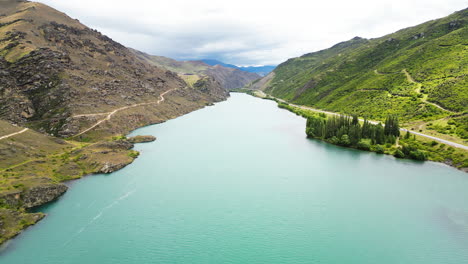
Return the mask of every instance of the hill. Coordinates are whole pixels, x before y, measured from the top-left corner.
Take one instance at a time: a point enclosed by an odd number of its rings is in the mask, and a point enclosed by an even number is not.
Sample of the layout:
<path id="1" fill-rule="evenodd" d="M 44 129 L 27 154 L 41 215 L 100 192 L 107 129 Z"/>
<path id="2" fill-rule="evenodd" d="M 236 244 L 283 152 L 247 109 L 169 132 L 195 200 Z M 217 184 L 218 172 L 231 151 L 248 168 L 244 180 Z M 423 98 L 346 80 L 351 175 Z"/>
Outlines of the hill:
<path id="1" fill-rule="evenodd" d="M 250 83 L 262 77 L 256 74 L 240 70 L 235 68 L 227 67 L 220 65 L 211 66 L 202 61 L 178 61 L 166 57 L 150 55 L 140 51 L 132 50 L 136 56 L 145 61 L 158 67 L 162 67 L 171 71 L 178 73 L 180 77 L 187 81 L 189 83 L 193 83 L 200 79 L 207 79 L 203 77 L 209 76 L 213 78 L 221 84 L 221 86 L 227 90 L 240 88 L 249 83 Z"/>
<path id="2" fill-rule="evenodd" d="M 157 107 L 156 112 L 166 112 L 158 117 L 136 108 L 121 114 L 131 116 L 132 122 L 124 122 L 122 129 L 100 127 L 103 134 L 121 133 L 145 124 L 159 122 L 170 116 L 174 117 L 215 101 L 224 99 L 228 95 L 221 89 L 205 93 L 192 89 L 176 74 L 163 68 L 159 68 L 135 56 L 132 51 L 111 39 L 56 10 L 39 3 L 9 0 L 2 0 L 2 13 L 0 17 L 0 69 L 0 118 L 50 134 L 62 136 L 72 136 L 81 132 L 83 128 L 95 121 L 96 117 L 82 115 L 85 114 L 110 112 L 119 107 L 157 101 L 163 92 L 173 89 L 172 93 L 168 94 L 166 103 Z M 157 106 L 148 104 L 147 109 Z M 91 137 L 101 137 L 95 133 Z"/>
<path id="3" fill-rule="evenodd" d="M 342 113 L 352 113 L 375 120 L 384 120 L 387 114 L 397 114 L 406 127 L 466 144 L 468 139 L 468 87 L 467 83 L 468 65 L 468 10 L 464 9 L 444 18 L 434 20 L 375 39 L 367 39 L 356 37 L 327 49 L 306 54 L 300 57 L 290 59 L 278 66 L 271 74 L 252 84 L 251 88 L 260 89 L 271 95 L 294 103 Z"/>

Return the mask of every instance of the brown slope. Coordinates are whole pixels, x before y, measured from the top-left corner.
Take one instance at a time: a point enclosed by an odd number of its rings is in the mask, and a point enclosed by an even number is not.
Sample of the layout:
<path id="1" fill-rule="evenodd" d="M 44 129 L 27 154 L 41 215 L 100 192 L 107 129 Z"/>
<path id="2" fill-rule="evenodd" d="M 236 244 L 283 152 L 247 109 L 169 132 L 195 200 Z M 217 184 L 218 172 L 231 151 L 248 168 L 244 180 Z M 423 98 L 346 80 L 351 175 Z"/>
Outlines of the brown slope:
<path id="1" fill-rule="evenodd" d="M 162 68 L 157 67 L 137 57 L 127 48 L 104 35 L 83 25 L 79 22 L 56 10 L 40 3 L 8 0 L 0 0 L 0 118 L 51 134 L 63 136 L 74 136 L 97 120 L 93 117 L 89 118 L 80 114 L 107 112 L 129 105 L 134 105 L 150 102 L 156 102 L 161 94 L 168 90 L 174 89 L 164 104 L 156 105 L 148 104 L 140 108 L 123 111 L 110 122 L 106 122 L 89 135 L 93 137 L 127 131 L 146 124 L 160 122 L 195 109 L 212 102 L 226 98 L 225 92 L 212 91 L 208 93 L 188 88 L 185 82 L 174 73 Z"/>
<path id="2" fill-rule="evenodd" d="M 250 83 L 262 77 L 257 74 L 244 71 L 238 69 L 230 68 L 219 65 L 215 65 L 205 70 L 204 73 L 215 78 L 215 79 L 219 80 L 225 89 L 234 89 L 241 88 Z"/>

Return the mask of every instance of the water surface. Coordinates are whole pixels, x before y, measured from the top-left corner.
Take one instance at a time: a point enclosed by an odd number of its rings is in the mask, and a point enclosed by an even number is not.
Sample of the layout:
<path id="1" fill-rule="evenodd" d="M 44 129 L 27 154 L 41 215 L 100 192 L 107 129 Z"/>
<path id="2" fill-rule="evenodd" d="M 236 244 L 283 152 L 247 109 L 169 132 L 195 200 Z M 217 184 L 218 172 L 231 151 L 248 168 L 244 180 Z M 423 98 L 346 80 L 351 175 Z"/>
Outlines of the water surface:
<path id="1" fill-rule="evenodd" d="M 70 189 L 59 201 L 42 208 L 49 216 L 13 240 L 0 256 L 1 264 L 126 263 L 236 263 L 295 264 L 299 263 L 414 264 L 452 264 L 468 263 L 468 175 L 440 164 L 396 160 L 392 157 L 341 148 L 305 138 L 305 120 L 277 107 L 275 103 L 241 94 L 233 94 L 229 100 L 170 121 L 136 130 L 132 135 L 156 135 L 157 141 L 135 146 L 143 154 L 130 166 L 109 175 L 94 175 L 72 183 Z"/>

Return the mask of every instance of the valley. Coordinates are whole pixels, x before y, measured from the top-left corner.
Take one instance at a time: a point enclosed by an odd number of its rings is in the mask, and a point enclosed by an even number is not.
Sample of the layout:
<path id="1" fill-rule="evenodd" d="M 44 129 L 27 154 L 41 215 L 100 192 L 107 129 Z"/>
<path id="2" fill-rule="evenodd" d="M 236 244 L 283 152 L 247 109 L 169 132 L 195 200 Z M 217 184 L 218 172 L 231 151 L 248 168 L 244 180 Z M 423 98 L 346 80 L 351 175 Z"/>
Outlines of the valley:
<path id="1" fill-rule="evenodd" d="M 467 241 L 466 174 L 468 167 L 468 9 L 376 38 L 358 37 L 272 65 L 277 52 L 288 54 L 277 39 L 257 44 L 265 50 L 250 50 L 263 27 L 237 28 L 229 23 L 209 26 L 213 39 L 197 35 L 199 28 L 188 27 L 181 38 L 189 44 L 170 43 L 172 53 L 191 58 L 183 48 L 200 51 L 192 57 L 214 59 L 178 60 L 156 54 L 170 49 L 161 44 L 179 27 L 139 25 L 130 43 L 145 43 L 148 52 L 128 47 L 60 11 L 42 3 L 23 0 L 0 0 L 0 246 L 0 262 L 13 263 L 124 263 L 139 257 L 139 261 L 169 263 L 249 263 L 342 263 L 351 259 L 356 263 L 461 263 L 468 260 L 465 248 Z M 125 31 L 132 27 L 97 16 L 86 21 L 116 23 Z M 265 63 L 236 64 L 265 66 L 238 66 L 220 61 L 239 63 L 242 56 L 249 62 L 262 59 Z M 217 39 L 232 33 L 245 37 L 245 41 Z M 155 47 L 145 42 L 150 36 L 158 36 Z M 212 9 L 204 19 L 218 17 Z M 120 32 L 103 28 L 121 38 Z M 280 40 L 293 37 L 287 32 Z"/>

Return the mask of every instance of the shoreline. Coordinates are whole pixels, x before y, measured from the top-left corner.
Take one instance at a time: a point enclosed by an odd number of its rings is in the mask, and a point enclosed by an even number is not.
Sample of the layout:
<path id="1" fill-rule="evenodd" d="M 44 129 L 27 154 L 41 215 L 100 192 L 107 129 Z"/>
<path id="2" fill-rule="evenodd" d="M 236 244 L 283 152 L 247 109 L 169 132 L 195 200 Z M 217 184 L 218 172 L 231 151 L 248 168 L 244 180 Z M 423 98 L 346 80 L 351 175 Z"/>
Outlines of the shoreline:
<path id="1" fill-rule="evenodd" d="M 273 101 L 277 103 L 277 107 L 283 109 L 307 119 L 307 117 L 302 114 L 298 111 L 293 110 L 288 107 L 282 107 L 281 104 L 286 104 L 292 108 L 298 108 L 303 110 L 307 110 L 309 109 L 304 109 L 299 106 L 289 104 L 288 102 L 273 97 L 269 97 L 266 93 L 264 96 L 255 95 L 255 91 L 246 91 L 248 92 L 242 91 L 231 91 L 234 92 L 247 94 L 260 99 L 268 100 Z M 307 136 L 308 139 L 312 139 L 316 140 L 339 147 L 360 151 L 371 152 L 378 154 L 380 154 L 392 156 L 396 159 L 403 160 L 410 160 L 417 161 L 417 160 L 406 158 L 398 158 L 394 156 L 394 153 L 391 153 L 386 150 L 384 153 L 379 153 L 370 149 L 368 150 L 360 149 L 356 147 L 348 146 L 343 146 L 336 144 L 334 144 L 326 140 L 318 138 L 314 138 Z M 442 164 L 449 167 L 454 168 L 463 172 L 468 173 L 468 166 L 463 167 L 459 167 L 454 164 L 452 160 L 447 159 L 443 161 L 440 161 L 428 159 L 424 161 L 418 161 L 423 163 L 427 161 Z M 425 137 L 420 135 L 422 133 L 415 133 L 406 129 L 402 128 L 400 130 L 405 132 L 409 132 L 414 135 L 417 135 L 421 137 Z M 320 111 L 320 113 L 327 113 L 335 115 L 339 115 L 339 114 L 326 111 Z M 460 148 L 461 150 L 466 151 L 466 148 Z M 388 149 L 394 148 L 393 147 Z"/>
<path id="2" fill-rule="evenodd" d="M 208 106 L 212 106 L 216 103 L 225 101 L 229 98 L 229 94 L 226 98 L 220 101 L 212 101 L 200 104 L 194 110 L 193 108 L 178 115 L 158 122 L 153 122 L 136 127 L 126 132 L 124 138 L 121 136 L 114 136 L 112 139 L 104 138 L 98 141 L 74 150 L 79 154 L 83 149 L 90 148 L 95 145 L 108 147 L 103 152 L 115 154 L 119 156 L 123 159 L 120 163 L 112 163 L 113 157 L 108 157 L 109 160 L 103 160 L 104 166 L 100 168 L 94 168 L 95 170 L 78 177 L 71 177 L 55 183 L 49 183 L 49 186 L 53 185 L 64 190 L 56 193 L 47 199 L 42 199 L 39 197 L 32 197 L 37 203 L 29 207 L 15 207 L 13 203 L 22 203 L 22 201 L 16 201 L 25 197 L 29 197 L 30 190 L 11 191 L 0 193 L 0 205 L 4 205 L 0 210 L 0 231 L 4 231 L 0 235 L 0 253 L 6 249 L 11 241 L 13 239 L 29 228 L 48 216 L 41 212 L 36 210 L 42 206 L 55 202 L 66 193 L 71 184 L 67 184 L 86 177 L 98 174 L 109 174 L 124 168 L 132 163 L 138 157 L 140 153 L 134 149 L 134 144 L 146 143 L 156 140 L 156 137 L 151 135 L 145 136 L 138 136 L 128 137 L 128 135 L 138 129 L 145 127 L 164 123 L 168 121 L 202 109 Z M 17 220 L 14 226 L 5 225 L 2 220 L 3 215 L 3 218 L 19 214 L 21 218 Z M 88 161 L 90 163 L 98 163 L 103 161 L 97 159 Z M 30 219 L 35 218 L 22 224 L 26 219 Z M 37 187 L 44 189 L 42 184 Z M 36 194 L 41 194 L 39 190 Z M 113 138 L 118 138 L 116 141 Z"/>

